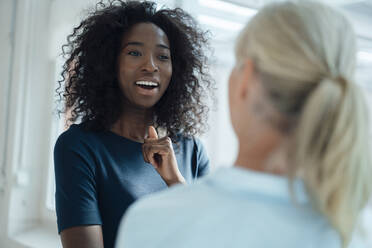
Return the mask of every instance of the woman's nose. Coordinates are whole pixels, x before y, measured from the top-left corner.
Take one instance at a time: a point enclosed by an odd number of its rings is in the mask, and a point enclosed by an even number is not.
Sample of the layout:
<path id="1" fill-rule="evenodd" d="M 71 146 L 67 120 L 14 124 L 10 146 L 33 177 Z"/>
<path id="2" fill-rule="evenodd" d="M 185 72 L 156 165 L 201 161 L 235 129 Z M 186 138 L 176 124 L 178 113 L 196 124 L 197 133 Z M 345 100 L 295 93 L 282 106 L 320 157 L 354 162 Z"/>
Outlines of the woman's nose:
<path id="1" fill-rule="evenodd" d="M 144 71 L 151 72 L 157 72 L 159 69 L 155 59 L 154 56 L 149 56 L 145 59 L 142 70 Z"/>

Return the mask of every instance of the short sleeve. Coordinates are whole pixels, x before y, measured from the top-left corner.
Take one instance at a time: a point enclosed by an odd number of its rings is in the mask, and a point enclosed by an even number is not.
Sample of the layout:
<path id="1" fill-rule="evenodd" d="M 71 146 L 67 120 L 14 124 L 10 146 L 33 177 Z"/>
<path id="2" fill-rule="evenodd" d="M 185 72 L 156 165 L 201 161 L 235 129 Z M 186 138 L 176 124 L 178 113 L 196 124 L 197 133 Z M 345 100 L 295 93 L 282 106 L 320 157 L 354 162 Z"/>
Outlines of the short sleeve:
<path id="1" fill-rule="evenodd" d="M 203 176 L 209 174 L 210 170 L 210 163 L 206 150 L 203 145 L 201 141 L 199 139 L 195 138 L 195 144 L 197 156 L 197 166 L 198 170 L 197 175 L 198 178 Z"/>
<path id="2" fill-rule="evenodd" d="M 54 150 L 54 161 L 55 171 L 56 191 L 55 195 L 58 230 L 59 233 L 69 227 L 85 225 L 102 224 L 97 201 L 97 193 L 95 175 L 95 165 L 94 158 L 91 151 L 89 151 L 89 147 L 81 135 L 69 132 L 70 130 L 60 136 L 57 141 Z"/>

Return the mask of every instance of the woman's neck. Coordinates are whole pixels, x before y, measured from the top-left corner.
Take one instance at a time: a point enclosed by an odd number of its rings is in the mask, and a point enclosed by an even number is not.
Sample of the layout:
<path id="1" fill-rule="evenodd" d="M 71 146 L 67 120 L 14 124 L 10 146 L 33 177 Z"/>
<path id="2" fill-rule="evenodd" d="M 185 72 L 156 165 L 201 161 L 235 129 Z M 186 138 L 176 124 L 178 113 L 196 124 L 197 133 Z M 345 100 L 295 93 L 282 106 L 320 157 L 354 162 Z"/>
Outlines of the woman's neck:
<path id="1" fill-rule="evenodd" d="M 144 139 L 147 134 L 148 127 L 153 124 L 153 110 L 147 109 L 143 109 L 125 108 L 122 115 L 120 116 L 119 120 L 115 122 L 110 130 L 115 133 L 131 140 L 143 143 Z"/>
<path id="2" fill-rule="evenodd" d="M 275 130 L 265 129 L 266 130 L 261 129 L 243 137 L 239 137 L 239 152 L 235 164 L 236 166 L 253 170 L 263 172 L 282 175 L 287 173 L 288 159 L 288 148 L 289 146 L 287 138 Z"/>

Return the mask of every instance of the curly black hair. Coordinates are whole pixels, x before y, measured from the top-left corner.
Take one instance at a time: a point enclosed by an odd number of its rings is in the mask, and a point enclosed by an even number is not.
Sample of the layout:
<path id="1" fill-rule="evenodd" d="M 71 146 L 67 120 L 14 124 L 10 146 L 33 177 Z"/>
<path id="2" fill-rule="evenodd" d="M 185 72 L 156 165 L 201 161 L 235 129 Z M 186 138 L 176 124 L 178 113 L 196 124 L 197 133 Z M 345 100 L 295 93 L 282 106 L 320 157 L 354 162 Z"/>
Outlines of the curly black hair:
<path id="1" fill-rule="evenodd" d="M 157 126 L 166 128 L 169 137 L 175 139 L 179 133 L 188 138 L 205 131 L 209 109 L 205 102 L 211 95 L 213 100 L 214 83 L 208 72 L 207 57 L 205 51 L 208 46 L 208 32 L 201 31 L 192 17 L 180 8 L 156 10 L 156 3 L 147 1 L 127 1 L 115 0 L 104 3 L 103 0 L 97 4 L 95 8 L 73 31 L 67 38 L 67 44 L 63 45 L 62 50 L 66 59 L 57 90 L 59 101 L 65 100 L 64 107 L 58 113 L 66 113 L 68 110 L 71 114 L 67 121 L 73 123 L 79 120 L 88 124 L 88 128 L 94 130 L 108 130 L 119 118 L 122 113 L 123 94 L 119 87 L 117 62 L 120 53 L 123 35 L 135 24 L 145 22 L 153 23 L 162 29 L 167 36 L 170 43 L 172 66 L 172 77 L 167 90 L 154 107 L 154 116 Z"/>

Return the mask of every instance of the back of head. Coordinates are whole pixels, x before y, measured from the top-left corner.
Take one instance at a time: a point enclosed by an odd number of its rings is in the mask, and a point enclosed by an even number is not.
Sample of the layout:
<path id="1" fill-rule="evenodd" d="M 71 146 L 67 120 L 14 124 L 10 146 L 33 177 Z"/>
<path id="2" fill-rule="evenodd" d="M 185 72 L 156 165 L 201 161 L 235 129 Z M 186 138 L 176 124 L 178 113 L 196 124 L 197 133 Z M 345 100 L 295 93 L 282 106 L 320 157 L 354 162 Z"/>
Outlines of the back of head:
<path id="1" fill-rule="evenodd" d="M 345 247 L 348 243 L 357 220 L 358 214 L 366 204 L 371 194 L 372 182 L 370 178 L 372 171 L 370 156 L 369 136 L 367 112 L 363 97 L 357 86 L 352 82 L 356 61 L 355 35 L 350 23 L 343 15 L 334 9 L 317 2 L 307 1 L 273 3 L 261 10 L 249 23 L 241 33 L 236 45 L 237 63 L 241 63 L 247 58 L 253 59 L 259 76 L 272 104 L 286 117 L 294 140 L 289 176 L 302 176 L 315 207 L 324 214 L 341 235 Z"/>

